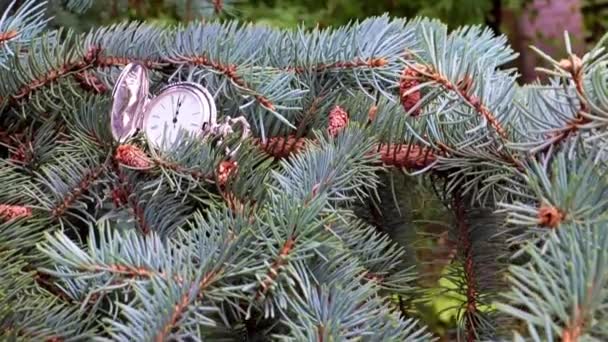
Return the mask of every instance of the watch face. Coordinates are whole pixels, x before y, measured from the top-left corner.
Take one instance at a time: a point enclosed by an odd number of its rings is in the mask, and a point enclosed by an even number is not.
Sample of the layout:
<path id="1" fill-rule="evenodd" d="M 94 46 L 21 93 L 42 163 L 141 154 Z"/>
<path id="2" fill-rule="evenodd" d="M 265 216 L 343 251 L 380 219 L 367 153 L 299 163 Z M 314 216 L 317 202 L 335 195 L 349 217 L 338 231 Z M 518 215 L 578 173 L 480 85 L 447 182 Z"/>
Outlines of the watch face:
<path id="1" fill-rule="evenodd" d="M 144 127 L 148 141 L 155 147 L 165 150 L 175 144 L 177 139 L 182 136 L 200 134 L 205 127 L 211 124 L 215 123 L 216 112 L 215 105 L 211 96 L 205 89 L 195 84 L 187 83 L 178 83 L 170 86 L 162 90 L 160 94 L 147 105 L 145 117 Z"/>

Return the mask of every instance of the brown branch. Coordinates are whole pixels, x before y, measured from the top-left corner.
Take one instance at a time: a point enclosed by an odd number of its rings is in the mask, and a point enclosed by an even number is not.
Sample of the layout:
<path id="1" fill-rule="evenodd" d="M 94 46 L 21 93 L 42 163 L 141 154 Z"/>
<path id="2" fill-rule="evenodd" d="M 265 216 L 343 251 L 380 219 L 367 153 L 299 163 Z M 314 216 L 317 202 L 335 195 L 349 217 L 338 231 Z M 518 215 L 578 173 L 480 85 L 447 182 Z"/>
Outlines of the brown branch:
<path id="1" fill-rule="evenodd" d="M 429 79 L 435 81 L 447 90 L 456 92 L 476 110 L 490 125 L 497 133 L 502 138 L 506 140 L 508 137 L 507 133 L 501 125 L 496 117 L 485 104 L 483 104 L 479 98 L 471 94 L 470 95 L 471 84 L 470 77 L 463 78 L 459 85 L 454 84 L 448 80 L 445 76 L 436 71 L 427 68 L 415 68 L 415 71 Z"/>
<path id="2" fill-rule="evenodd" d="M 152 278 L 155 276 L 159 276 L 161 275 L 152 270 L 142 267 L 134 267 L 127 265 L 113 264 L 105 267 L 94 265 L 90 268 L 91 271 L 116 273 L 130 277 L 134 278 L 137 277 L 148 278 Z"/>
<path id="3" fill-rule="evenodd" d="M 159 334 L 155 338 L 155 342 L 161 342 L 165 341 L 165 337 L 170 333 L 171 329 L 175 326 L 188 306 L 190 301 L 188 295 L 184 295 L 179 302 L 174 306 L 172 315 L 168 323 L 164 326 Z"/>
<path id="4" fill-rule="evenodd" d="M 217 278 L 221 273 L 221 271 L 211 271 L 206 274 L 201 281 L 197 283 L 193 283 L 186 293 L 174 307 L 173 312 L 169 321 L 161 330 L 157 335 L 154 340 L 158 342 L 165 341 L 166 336 L 168 336 L 171 331 L 177 324 L 183 314 L 189 305 L 191 300 L 190 295 L 191 293 L 196 292 L 195 298 L 196 297 L 200 298 L 202 294 Z"/>
<path id="5" fill-rule="evenodd" d="M 548 146 L 540 151 L 545 152 L 552 146 L 560 145 L 568 138 L 576 133 L 582 126 L 591 122 L 591 120 L 583 115 L 589 111 L 588 101 L 584 93 L 584 87 L 583 82 L 584 70 L 582 62 L 579 57 L 571 54 L 570 59 L 565 59 L 559 62 L 560 67 L 569 72 L 575 85 L 575 88 L 579 98 L 580 104 L 580 108 L 576 113 L 575 117 L 568 121 L 565 126 L 554 132 L 548 137 L 554 141 Z"/>
<path id="6" fill-rule="evenodd" d="M 115 56 L 103 55 L 99 55 L 95 64 L 95 66 L 100 68 L 115 67 L 123 67 L 131 63 L 136 61 L 142 63 L 146 67 L 150 69 L 159 70 L 164 68 L 168 65 L 161 61 L 150 59 L 138 59 L 127 57 Z"/>
<path id="7" fill-rule="evenodd" d="M 248 92 L 252 93 L 255 99 L 264 107 L 272 111 L 277 109 L 270 99 L 256 92 L 252 87 L 248 85 L 242 77 L 237 74 L 237 66 L 233 64 L 224 64 L 218 61 L 213 60 L 204 55 L 202 56 L 182 56 L 181 60 L 167 59 L 159 61 L 150 59 L 138 60 L 150 69 L 163 69 L 172 64 L 181 63 L 187 63 L 197 66 L 201 66 L 212 69 L 224 75 L 234 84 Z M 357 58 L 351 61 L 341 61 L 329 64 L 320 64 L 312 68 L 315 72 L 319 72 L 330 69 L 345 69 L 360 68 L 364 67 L 369 68 L 377 68 L 384 67 L 388 62 L 386 58 L 381 57 L 369 58 L 364 60 Z M 136 60 L 128 57 L 110 56 L 99 54 L 95 62 L 95 67 L 101 67 L 124 66 Z M 306 71 L 304 67 L 286 67 L 285 71 L 294 71 L 298 73 Z M 222 6 L 222 0 L 214 0 L 214 4 L 218 4 Z"/>
<path id="8" fill-rule="evenodd" d="M 260 105 L 272 111 L 276 109 L 271 100 L 264 96 L 259 94 L 248 85 L 242 77 L 237 74 L 237 66 L 233 64 L 229 64 L 227 65 L 217 61 L 212 60 L 205 56 L 189 56 L 182 57 L 184 61 L 197 66 L 201 66 L 212 69 L 226 76 L 231 82 L 239 87 L 244 89 L 248 92 L 252 93 L 254 97 Z"/>
<path id="9" fill-rule="evenodd" d="M 575 85 L 576 90 L 579 95 L 581 102 L 581 112 L 588 112 L 588 101 L 585 95 L 584 90 L 583 77 L 584 79 L 584 68 L 582 60 L 575 54 L 571 54 L 568 59 L 564 59 L 560 61 L 559 66 L 570 74 Z"/>
<path id="10" fill-rule="evenodd" d="M 457 189 L 453 199 L 453 209 L 456 215 L 458 232 L 458 242 L 457 247 L 460 253 L 464 258 L 464 276 L 466 284 L 466 309 L 465 307 L 466 322 L 465 326 L 466 332 L 466 341 L 471 342 L 476 340 L 475 314 L 477 313 L 477 296 L 476 275 L 473 257 L 473 249 L 469 234 L 470 233 L 465 211 L 466 211 L 460 194 Z"/>
<path id="11" fill-rule="evenodd" d="M 66 194 L 65 194 L 61 200 L 56 203 L 54 207 L 51 211 L 51 217 L 55 219 L 63 215 L 68 208 L 82 195 L 85 193 L 95 180 L 97 180 L 102 174 L 106 165 L 104 164 L 97 167 L 93 168 L 86 173 L 78 184 Z"/>
<path id="12" fill-rule="evenodd" d="M 365 270 L 363 276 L 366 280 L 378 283 L 381 283 L 385 280 L 385 276 L 382 275 L 378 273 L 366 271 Z"/>
<path id="13" fill-rule="evenodd" d="M 213 5 L 214 9 L 214 13 L 217 15 L 221 13 L 223 10 L 223 0 L 212 0 Z"/>
<path id="14" fill-rule="evenodd" d="M 312 101 L 311 104 L 305 112 L 302 118 L 298 124 L 296 131 L 296 136 L 301 136 L 307 126 L 316 113 L 321 101 L 326 97 L 322 96 L 315 96 Z"/>
<path id="15" fill-rule="evenodd" d="M 145 215 L 145 210 L 138 204 L 138 200 L 134 193 L 129 198 L 128 202 L 130 206 L 137 221 L 138 226 L 144 235 L 148 235 L 151 231 L 150 226 L 146 220 Z"/>
<path id="16" fill-rule="evenodd" d="M 104 83 L 100 80 L 94 74 L 83 71 L 74 74 L 74 77 L 77 82 L 84 90 L 99 94 L 105 93 L 109 90 Z"/>
<path id="17" fill-rule="evenodd" d="M 383 57 L 373 57 L 365 59 L 356 58 L 351 61 L 338 61 L 333 63 L 327 64 L 320 64 L 313 66 L 309 69 L 300 66 L 292 67 L 288 67 L 284 69 L 287 71 L 292 71 L 298 73 L 303 73 L 309 70 L 316 72 L 320 72 L 325 71 L 329 69 L 344 69 L 367 68 L 380 68 L 386 66 L 388 62 L 387 58 Z"/>
<path id="18" fill-rule="evenodd" d="M 195 298 L 201 299 L 203 291 L 209 287 L 217 278 L 221 274 L 222 270 L 217 271 L 212 271 L 207 273 L 200 282 L 193 283 L 186 293 L 174 307 L 174 310 L 168 323 L 164 326 L 156 337 L 154 341 L 164 341 L 166 337 L 175 326 L 185 310 L 191 302 L 190 294 L 196 291 Z M 95 265 L 85 269 L 92 271 L 117 273 L 122 275 L 126 275 L 130 277 L 141 277 L 149 279 L 155 277 L 167 278 L 166 274 L 145 268 L 141 267 L 134 267 L 116 264 L 105 267 Z M 182 278 L 174 275 L 173 279 L 180 285 L 184 282 Z"/>
<path id="19" fill-rule="evenodd" d="M 204 180 L 208 181 L 213 179 L 213 174 L 206 174 L 199 170 L 187 168 L 173 162 L 168 161 L 158 157 L 150 158 L 142 149 L 135 145 L 129 144 L 122 144 L 117 147 L 114 156 L 115 162 L 131 167 L 141 169 L 149 169 L 154 166 L 174 171 L 180 173 L 185 173 L 190 175 L 197 180 Z"/>
<path id="20" fill-rule="evenodd" d="M 122 276 L 129 279 L 139 278 L 150 279 L 157 277 L 166 280 L 170 279 L 164 272 L 160 272 L 144 267 L 134 267 L 129 265 L 113 264 L 102 266 L 92 264 L 78 267 L 79 270 L 90 272 L 104 272 Z M 67 302 L 72 302 L 72 300 L 61 288 L 57 287 L 55 282 L 53 282 L 50 275 L 36 271 L 35 280 L 38 284 L 46 289 L 54 295 Z M 176 282 L 181 285 L 184 281 L 182 277 L 178 275 L 175 275 L 171 278 Z M 112 284 L 118 284 L 118 281 L 113 281 Z"/>
<path id="21" fill-rule="evenodd" d="M 324 342 L 324 339 L 325 329 L 323 324 L 319 324 L 318 326 L 317 324 L 317 341 L 322 342 Z"/>
<path id="22" fill-rule="evenodd" d="M 276 259 L 272 263 L 264 279 L 260 284 L 255 296 L 256 300 L 267 293 L 270 287 L 274 282 L 278 276 L 281 268 L 283 266 L 287 263 L 287 257 L 292 251 L 295 245 L 295 237 L 292 236 L 287 239 L 281 248 Z"/>
<path id="23" fill-rule="evenodd" d="M 8 99 L 13 103 L 18 101 L 27 97 L 37 90 L 60 79 L 61 78 L 76 72 L 81 72 L 93 66 L 98 56 L 99 48 L 95 47 L 91 47 L 81 59 L 65 64 L 55 69 L 49 70 L 44 74 L 24 85 L 14 94 L 9 96 Z"/>
<path id="24" fill-rule="evenodd" d="M 385 165 L 416 170 L 424 169 L 436 161 L 438 157 L 444 154 L 443 152 L 415 145 L 401 144 L 395 144 L 391 145 L 378 145 L 376 150 L 379 155 L 381 160 Z M 313 140 L 306 138 L 298 138 L 294 136 L 289 136 L 285 137 L 277 137 L 269 138 L 266 143 L 262 143 L 260 139 L 255 142 L 267 153 L 279 159 L 286 158 L 293 154 L 301 151 L 306 143 Z"/>
<path id="25" fill-rule="evenodd" d="M 552 146 L 556 146 L 560 145 L 568 138 L 573 135 L 579 130 L 581 126 L 590 122 L 589 118 L 583 117 L 578 111 L 574 118 L 568 121 L 565 126 L 561 128 L 558 131 L 550 133 L 548 137 L 554 141 L 548 146 L 539 151 L 541 152 L 545 152 Z"/>
<path id="26" fill-rule="evenodd" d="M 186 173 L 198 180 L 202 180 L 209 181 L 213 180 L 213 174 L 206 174 L 199 170 L 195 170 L 183 167 L 181 165 L 164 160 L 160 158 L 153 158 L 152 160 L 157 166 L 171 170 L 180 173 Z"/>
<path id="27" fill-rule="evenodd" d="M 376 151 L 384 165 L 415 170 L 420 170 L 429 166 L 437 160 L 439 156 L 447 155 L 445 151 L 409 144 L 395 144 L 391 145 L 378 145 Z M 180 173 L 186 173 L 199 180 L 213 181 L 215 175 L 211 174 L 206 174 L 199 170 L 186 168 L 176 163 L 158 158 L 150 159 L 140 149 L 133 145 L 122 145 L 118 148 L 116 156 L 121 163 L 134 167 L 144 167 L 148 168 L 152 163 L 159 167 L 165 168 Z M 287 158 L 302 151 L 307 142 L 315 142 L 311 139 L 302 137 L 299 138 L 293 135 L 284 137 L 280 136 L 268 138 L 265 143 L 260 139 L 253 140 L 258 147 L 268 154 L 278 159 L 282 159 Z M 120 151 L 124 153 L 117 153 Z"/>
<path id="28" fill-rule="evenodd" d="M 112 194 L 114 201 L 114 203 L 117 207 L 126 204 L 128 204 L 133 213 L 139 228 L 144 235 L 148 235 L 151 231 L 150 225 L 146 222 L 144 209 L 139 205 L 139 201 L 132 186 L 125 175 L 122 171 L 117 160 L 113 159 L 113 168 L 114 172 L 118 177 L 120 183 L 112 190 Z"/>
<path id="29" fill-rule="evenodd" d="M 63 288 L 59 287 L 57 283 L 53 280 L 49 274 L 42 273 L 36 269 L 34 275 L 34 280 L 37 284 L 39 286 L 63 301 L 67 302 L 71 302 L 72 298 L 65 293 Z M 30 266 L 26 267 L 30 269 Z"/>
<path id="30" fill-rule="evenodd" d="M 11 30 L 4 32 L 0 32 L 0 45 L 4 44 L 17 36 L 18 36 L 19 32 L 15 30 Z"/>

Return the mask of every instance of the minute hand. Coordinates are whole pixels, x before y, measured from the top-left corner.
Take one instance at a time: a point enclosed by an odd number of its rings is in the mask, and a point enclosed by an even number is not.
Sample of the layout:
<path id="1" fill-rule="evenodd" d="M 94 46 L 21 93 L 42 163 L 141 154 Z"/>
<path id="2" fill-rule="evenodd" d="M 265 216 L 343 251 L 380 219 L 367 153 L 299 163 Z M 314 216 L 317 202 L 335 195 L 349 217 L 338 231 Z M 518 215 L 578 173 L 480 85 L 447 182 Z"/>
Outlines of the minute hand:
<path id="1" fill-rule="evenodd" d="M 180 108 L 182 104 L 182 100 L 181 97 L 178 96 L 177 102 L 176 109 L 173 120 L 173 123 L 176 124 L 177 122 L 177 117 L 179 113 Z"/>

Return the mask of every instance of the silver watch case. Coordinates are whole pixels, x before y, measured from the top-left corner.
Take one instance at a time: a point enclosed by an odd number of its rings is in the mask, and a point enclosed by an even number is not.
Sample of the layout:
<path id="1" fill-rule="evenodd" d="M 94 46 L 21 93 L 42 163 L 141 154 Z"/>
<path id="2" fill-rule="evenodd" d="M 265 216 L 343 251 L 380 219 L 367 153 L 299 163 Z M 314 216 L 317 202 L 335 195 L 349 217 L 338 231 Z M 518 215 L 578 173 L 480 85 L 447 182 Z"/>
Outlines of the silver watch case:
<path id="1" fill-rule="evenodd" d="M 136 63 L 129 63 L 123 70 L 119 76 L 113 88 L 112 95 L 113 99 L 111 117 L 111 128 L 114 139 L 121 143 L 133 136 L 139 128 L 141 129 L 143 122 L 143 109 L 148 99 L 149 85 L 147 70 L 142 64 Z"/>

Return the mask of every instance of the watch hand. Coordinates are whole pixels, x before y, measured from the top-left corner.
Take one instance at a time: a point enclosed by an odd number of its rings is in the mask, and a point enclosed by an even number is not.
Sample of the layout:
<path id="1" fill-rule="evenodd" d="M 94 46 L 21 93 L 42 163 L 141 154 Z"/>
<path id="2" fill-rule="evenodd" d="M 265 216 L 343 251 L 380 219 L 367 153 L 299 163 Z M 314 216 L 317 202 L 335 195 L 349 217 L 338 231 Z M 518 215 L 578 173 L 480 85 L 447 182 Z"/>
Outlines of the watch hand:
<path id="1" fill-rule="evenodd" d="M 181 96 L 178 96 L 177 103 L 177 107 L 175 113 L 175 115 L 173 121 L 174 125 L 174 127 L 177 122 L 177 117 L 179 113 L 179 109 L 180 109 L 182 103 Z"/>

